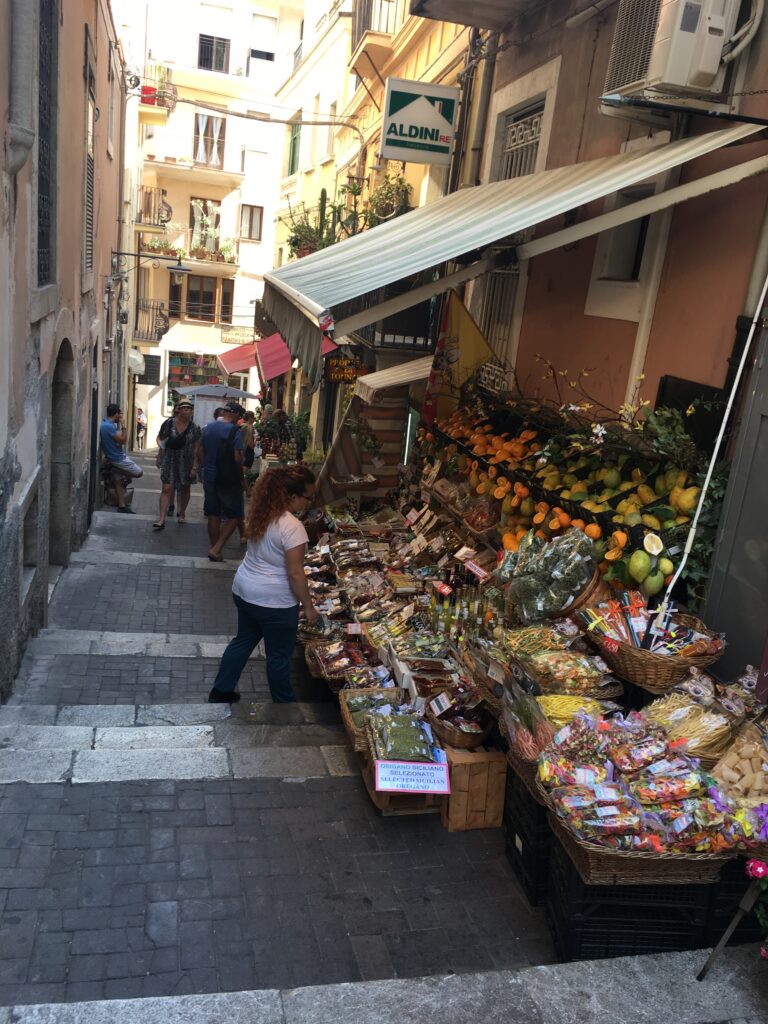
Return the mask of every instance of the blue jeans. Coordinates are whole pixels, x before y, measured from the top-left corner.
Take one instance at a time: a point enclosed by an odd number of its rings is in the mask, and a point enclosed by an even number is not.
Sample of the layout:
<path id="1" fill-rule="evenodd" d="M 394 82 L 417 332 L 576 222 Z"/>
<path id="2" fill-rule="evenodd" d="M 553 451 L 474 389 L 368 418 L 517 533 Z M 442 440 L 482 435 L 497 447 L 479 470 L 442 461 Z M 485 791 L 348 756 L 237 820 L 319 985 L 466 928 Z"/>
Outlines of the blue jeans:
<path id="1" fill-rule="evenodd" d="M 225 649 L 214 684 L 215 688 L 226 693 L 234 691 L 244 668 L 255 647 L 263 638 L 265 642 L 267 678 L 273 701 L 277 703 L 293 702 L 295 698 L 290 681 L 291 657 L 295 646 L 299 615 L 299 606 L 284 608 L 271 608 L 248 603 L 237 595 L 233 595 L 238 612 L 238 632 Z"/>

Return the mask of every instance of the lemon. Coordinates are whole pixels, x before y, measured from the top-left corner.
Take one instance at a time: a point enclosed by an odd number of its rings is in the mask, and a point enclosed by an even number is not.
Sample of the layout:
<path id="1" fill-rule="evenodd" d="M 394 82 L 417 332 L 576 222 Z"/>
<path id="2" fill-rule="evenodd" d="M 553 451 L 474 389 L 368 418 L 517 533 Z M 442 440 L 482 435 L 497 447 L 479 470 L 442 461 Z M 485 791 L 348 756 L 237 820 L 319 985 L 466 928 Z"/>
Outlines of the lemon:
<path id="1" fill-rule="evenodd" d="M 675 569 L 674 563 L 668 557 L 663 557 L 659 559 L 658 566 L 659 571 L 666 577 L 673 574 Z"/>
<path id="2" fill-rule="evenodd" d="M 628 566 L 629 575 L 638 583 L 642 583 L 650 573 L 651 565 L 651 560 L 650 555 L 641 549 L 637 549 L 631 555 Z"/>
<path id="3" fill-rule="evenodd" d="M 609 468 L 605 474 L 603 481 L 606 487 L 614 489 L 618 488 L 621 483 L 621 475 L 618 469 L 614 468 Z"/>
<path id="4" fill-rule="evenodd" d="M 642 581 L 640 589 L 643 594 L 647 597 L 652 597 L 658 594 L 662 589 L 664 585 L 664 575 L 658 569 L 650 574 Z"/>
<path id="5" fill-rule="evenodd" d="M 646 552 L 651 555 L 656 556 L 660 555 L 664 548 L 663 542 L 661 540 L 655 533 L 649 533 L 644 537 L 643 546 Z"/>

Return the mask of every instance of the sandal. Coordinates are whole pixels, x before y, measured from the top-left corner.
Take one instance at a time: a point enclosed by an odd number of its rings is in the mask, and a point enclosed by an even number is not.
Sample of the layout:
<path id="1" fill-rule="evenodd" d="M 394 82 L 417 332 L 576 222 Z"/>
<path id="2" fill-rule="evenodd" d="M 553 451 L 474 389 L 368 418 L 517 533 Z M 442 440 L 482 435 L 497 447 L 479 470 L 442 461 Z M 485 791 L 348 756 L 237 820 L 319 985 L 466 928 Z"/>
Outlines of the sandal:
<path id="1" fill-rule="evenodd" d="M 178 524 L 181 525 L 185 525 L 186 523 L 186 519 L 184 515 L 180 515 L 177 519 Z"/>
<path id="2" fill-rule="evenodd" d="M 153 530 L 158 531 L 163 530 L 165 526 L 165 523 L 156 522 L 152 524 Z"/>
<path id="3" fill-rule="evenodd" d="M 215 556 L 209 552 L 208 555 L 209 560 L 213 562 L 219 563 L 224 561 L 224 557 L 221 555 Z"/>

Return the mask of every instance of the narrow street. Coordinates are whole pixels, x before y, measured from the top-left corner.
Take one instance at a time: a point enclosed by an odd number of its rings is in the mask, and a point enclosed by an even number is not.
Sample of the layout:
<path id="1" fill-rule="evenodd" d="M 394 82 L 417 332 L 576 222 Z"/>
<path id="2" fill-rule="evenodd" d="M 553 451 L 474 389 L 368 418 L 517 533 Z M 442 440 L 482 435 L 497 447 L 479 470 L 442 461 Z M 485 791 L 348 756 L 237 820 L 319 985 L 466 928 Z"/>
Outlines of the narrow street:
<path id="1" fill-rule="evenodd" d="M 269 702 L 262 659 L 253 658 L 241 682 L 242 702 L 233 708 L 205 703 L 221 651 L 236 625 L 230 581 L 240 550 L 235 537 L 223 565 L 209 563 L 199 488 L 193 496 L 186 527 L 169 518 L 165 531 L 153 533 L 160 481 L 151 456 L 142 456 L 145 475 L 135 488 L 135 516 L 121 516 L 109 509 L 96 513 L 88 541 L 58 581 L 49 609 L 49 627 L 31 642 L 12 699 L 0 714 L 1 750 L 4 899 L 2 1004 L 87 1000 L 276 988 L 542 964 L 554 958 L 542 913 L 529 910 L 507 863 L 500 831 L 447 834 L 436 816 L 382 819 L 371 805 L 326 686 L 312 683 L 296 658 L 298 704 L 278 707 Z"/>
<path id="2" fill-rule="evenodd" d="M 186 527 L 171 519 L 161 534 L 150 531 L 160 487 L 152 456 L 141 456 L 146 471 L 134 494 L 135 517 L 97 511 L 87 543 L 58 580 L 49 609 L 49 627 L 30 643 L 13 696 L 0 711 L 0 805 L 2 844 L 0 1022 L 165 1021 L 172 1005 L 184 1021 L 430 1020 L 466 1020 L 503 1009 L 507 1021 L 577 1020 L 578 989 L 559 989 L 571 966 L 535 967 L 555 962 L 543 913 L 530 908 L 510 871 L 500 830 L 446 833 L 436 816 L 381 818 L 367 797 L 333 702 L 296 659 L 298 704 L 285 707 L 269 702 L 262 659 L 254 657 L 241 683 L 243 701 L 234 708 L 204 703 L 222 649 L 236 622 L 228 590 L 240 547 L 233 541 L 223 566 L 208 562 L 200 493 L 193 497 Z M 759 1012 L 752 951 L 735 950 L 726 957 L 727 975 L 718 978 L 721 1005 Z M 638 962 L 659 999 L 659 972 L 682 969 L 692 979 L 696 954 L 626 959 L 627 969 L 639 986 Z M 683 986 L 687 1015 L 656 1020 L 706 1020 L 707 990 L 692 991 Z M 615 999 L 623 974 L 608 960 L 602 1001 Z M 557 990 L 563 1002 L 553 1017 L 541 1009 Z M 599 987 L 601 964 L 588 965 Z M 676 1000 L 668 984 L 662 998 Z M 443 1014 L 449 999 L 456 1014 Z"/>

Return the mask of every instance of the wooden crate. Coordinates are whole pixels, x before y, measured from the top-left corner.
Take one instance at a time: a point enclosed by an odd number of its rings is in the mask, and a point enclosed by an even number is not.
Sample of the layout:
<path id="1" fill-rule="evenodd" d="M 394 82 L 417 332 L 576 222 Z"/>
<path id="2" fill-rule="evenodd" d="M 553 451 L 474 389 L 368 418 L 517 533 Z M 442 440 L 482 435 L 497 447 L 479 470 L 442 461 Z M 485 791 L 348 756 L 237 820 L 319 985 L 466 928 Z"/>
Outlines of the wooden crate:
<path id="1" fill-rule="evenodd" d="M 371 799 L 383 816 L 393 816 L 435 813 L 440 812 L 442 796 L 431 794 L 417 794 L 378 792 L 375 787 L 375 768 L 368 753 L 359 753 L 358 758 L 364 783 Z"/>
<path id="2" fill-rule="evenodd" d="M 503 752 L 482 747 L 472 751 L 468 751 L 445 747 L 450 769 L 451 796 L 442 798 L 441 822 L 448 831 L 457 831 L 501 827 L 503 818 L 506 776 L 506 758 Z"/>

